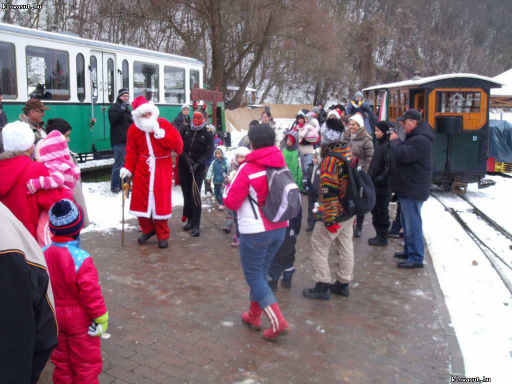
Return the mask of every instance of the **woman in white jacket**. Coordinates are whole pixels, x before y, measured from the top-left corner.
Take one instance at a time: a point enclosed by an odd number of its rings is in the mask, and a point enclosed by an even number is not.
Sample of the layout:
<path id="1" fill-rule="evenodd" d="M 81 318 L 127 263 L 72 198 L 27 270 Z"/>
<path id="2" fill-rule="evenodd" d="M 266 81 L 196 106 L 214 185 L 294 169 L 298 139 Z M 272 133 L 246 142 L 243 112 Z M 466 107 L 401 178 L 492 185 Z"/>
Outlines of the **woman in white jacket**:
<path id="1" fill-rule="evenodd" d="M 303 172 L 304 174 L 308 167 L 312 162 L 312 159 L 315 147 L 315 144 L 319 143 L 320 133 L 320 128 L 319 123 L 315 116 L 314 112 L 309 112 L 306 116 L 306 122 L 304 126 L 299 129 L 299 150 L 302 156 L 303 160 Z"/>

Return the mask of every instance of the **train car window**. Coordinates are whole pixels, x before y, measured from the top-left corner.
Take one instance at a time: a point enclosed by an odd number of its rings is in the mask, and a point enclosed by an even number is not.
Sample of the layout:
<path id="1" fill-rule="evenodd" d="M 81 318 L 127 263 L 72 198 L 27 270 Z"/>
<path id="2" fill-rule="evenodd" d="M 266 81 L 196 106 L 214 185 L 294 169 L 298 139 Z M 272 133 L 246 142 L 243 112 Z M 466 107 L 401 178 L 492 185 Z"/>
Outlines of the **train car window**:
<path id="1" fill-rule="evenodd" d="M 26 46 L 27 73 L 27 88 L 29 97 L 48 100 L 68 100 L 70 96 L 69 61 L 68 52 L 52 49 L 30 46 Z"/>
<path id="2" fill-rule="evenodd" d="M 198 88 L 200 86 L 199 82 L 200 78 L 200 75 L 198 70 L 190 70 L 190 90 L 192 90 L 197 85 Z"/>
<path id="3" fill-rule="evenodd" d="M 0 71 L 1 75 L 0 80 L 0 94 L 6 99 L 17 99 L 17 79 L 15 57 L 15 47 L 13 43 L 0 42 Z"/>
<path id="4" fill-rule="evenodd" d="M 173 67 L 165 66 L 164 69 L 164 95 L 166 103 L 175 104 L 181 104 L 185 103 L 185 69 Z"/>
<path id="5" fill-rule="evenodd" d="M 134 97 L 143 96 L 148 100 L 152 100 L 154 103 L 159 102 L 159 65 L 135 61 L 133 65 L 133 77 Z"/>
<path id="6" fill-rule="evenodd" d="M 111 57 L 107 61 L 107 87 L 108 99 L 111 104 L 115 101 L 115 76 L 114 61 Z"/>
<path id="7" fill-rule="evenodd" d="M 80 102 L 84 101 L 86 96 L 85 85 L 85 60 L 83 54 L 79 53 L 76 57 L 76 62 L 77 84 L 77 97 Z"/>
<path id="8" fill-rule="evenodd" d="M 125 58 L 122 63 L 122 88 L 128 89 L 129 91 L 129 65 L 127 60 Z"/>
<path id="9" fill-rule="evenodd" d="M 481 92 L 468 92 L 446 91 L 436 91 L 436 112 L 441 113 L 479 113 L 481 104 Z"/>
<path id="10" fill-rule="evenodd" d="M 97 60 L 95 56 L 91 56 L 90 59 L 90 68 L 89 66 L 90 73 L 92 96 L 93 103 L 96 103 L 98 99 L 98 79 L 97 64 Z"/>

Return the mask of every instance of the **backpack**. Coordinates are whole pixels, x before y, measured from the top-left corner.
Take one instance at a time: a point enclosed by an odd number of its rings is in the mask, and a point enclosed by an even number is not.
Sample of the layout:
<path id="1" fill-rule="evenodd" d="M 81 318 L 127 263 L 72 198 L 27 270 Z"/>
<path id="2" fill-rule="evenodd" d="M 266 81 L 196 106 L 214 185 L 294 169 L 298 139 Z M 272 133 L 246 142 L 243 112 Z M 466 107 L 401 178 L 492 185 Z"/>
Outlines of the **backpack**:
<path id="1" fill-rule="evenodd" d="M 351 161 L 348 160 L 338 153 L 331 152 L 326 156 L 333 156 L 345 163 L 349 181 L 348 182 L 347 190 L 344 198 L 340 200 L 345 212 L 343 220 L 349 219 L 355 215 L 363 215 L 369 212 L 374 208 L 376 201 L 375 187 L 371 178 L 361 167 L 354 167 Z"/>
<path id="2" fill-rule="evenodd" d="M 301 208 L 301 195 L 298 187 L 294 180 L 290 171 L 287 167 L 278 168 L 268 167 L 266 170 L 266 174 L 268 186 L 268 193 L 264 204 L 261 208 L 264 216 L 270 221 L 275 223 L 290 220 L 294 218 L 298 215 Z M 258 217 L 253 204 L 258 204 L 250 195 L 248 196 L 255 218 Z"/>

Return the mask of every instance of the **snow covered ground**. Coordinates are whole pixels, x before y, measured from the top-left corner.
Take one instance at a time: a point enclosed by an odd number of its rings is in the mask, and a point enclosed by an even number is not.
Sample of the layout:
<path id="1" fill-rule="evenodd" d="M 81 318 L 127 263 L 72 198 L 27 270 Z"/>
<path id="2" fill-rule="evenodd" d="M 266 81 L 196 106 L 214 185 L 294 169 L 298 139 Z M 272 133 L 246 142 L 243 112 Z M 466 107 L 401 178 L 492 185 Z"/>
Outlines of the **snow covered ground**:
<path id="1" fill-rule="evenodd" d="M 433 261 L 435 271 L 441 286 L 464 359 L 466 376 L 481 376 L 491 377 L 493 383 L 510 383 L 512 375 L 512 296 L 498 276 L 487 259 L 454 219 L 437 200 L 430 198 L 424 205 L 422 211 L 425 238 Z M 467 195 L 473 203 L 508 230 L 512 232 L 512 224 L 508 202 L 512 185 L 512 179 L 495 176 L 490 178 L 496 181 L 496 185 L 479 191 L 476 186 L 471 185 Z"/>

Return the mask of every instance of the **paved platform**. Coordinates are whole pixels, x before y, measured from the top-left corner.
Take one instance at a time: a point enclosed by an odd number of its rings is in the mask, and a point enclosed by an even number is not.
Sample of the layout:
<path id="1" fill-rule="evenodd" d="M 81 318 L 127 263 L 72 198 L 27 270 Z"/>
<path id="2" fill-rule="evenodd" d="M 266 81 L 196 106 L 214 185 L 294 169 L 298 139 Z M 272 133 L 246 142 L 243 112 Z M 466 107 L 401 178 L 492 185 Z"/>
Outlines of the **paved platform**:
<path id="1" fill-rule="evenodd" d="M 220 230 L 225 215 L 215 210 L 204 210 L 201 238 L 192 238 L 180 228 L 181 209 L 177 209 L 170 222 L 171 236 L 169 250 L 158 250 L 155 239 L 141 247 L 136 242 L 138 231 L 127 233 L 125 248 L 120 248 L 120 233 L 88 233 L 82 236 L 83 247 L 91 253 L 99 270 L 104 294 L 110 314 L 110 339 L 102 342 L 104 366 L 100 384 L 193 383 L 444 383 L 450 382 L 450 374 L 462 374 L 464 370 L 461 355 L 440 289 L 429 258 L 424 270 L 397 270 L 392 254 L 399 249 L 399 240 L 393 240 L 386 248 L 375 248 L 367 246 L 367 239 L 374 234 L 369 214 L 366 219 L 362 237 L 355 241 L 355 275 L 349 299 L 335 296 L 328 302 L 311 301 L 302 297 L 302 289 L 312 285 L 311 275 L 309 233 L 301 232 L 297 249 L 297 269 L 291 290 L 279 288 L 277 297 L 283 312 L 292 327 L 290 333 L 276 343 L 265 342 L 259 334 L 246 328 L 240 321 L 240 313 L 248 308 L 248 288 L 243 278 L 239 260 L 239 250 L 230 247 L 231 237 Z M 52 367 L 49 362 L 39 383 L 50 384 Z"/>

